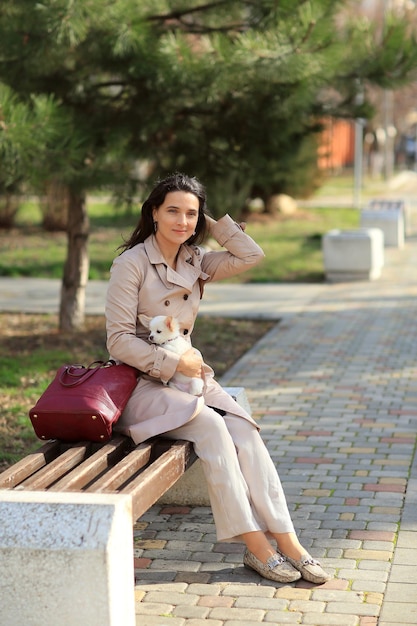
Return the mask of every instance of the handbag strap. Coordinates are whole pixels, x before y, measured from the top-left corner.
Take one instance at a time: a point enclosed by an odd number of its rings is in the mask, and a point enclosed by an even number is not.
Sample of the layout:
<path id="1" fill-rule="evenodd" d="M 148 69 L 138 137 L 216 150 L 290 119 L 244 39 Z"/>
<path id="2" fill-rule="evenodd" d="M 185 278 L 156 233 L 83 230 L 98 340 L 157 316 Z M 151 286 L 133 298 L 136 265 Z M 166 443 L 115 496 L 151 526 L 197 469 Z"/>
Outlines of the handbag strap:
<path id="1" fill-rule="evenodd" d="M 59 380 L 60 384 L 65 387 L 73 387 L 81 384 L 95 374 L 100 368 L 115 366 L 115 361 L 111 360 L 105 361 L 95 361 L 91 363 L 86 367 L 82 365 L 72 365 L 66 366 L 64 370 L 61 373 Z M 68 377 L 73 379 L 69 382 L 65 382 L 63 378 Z"/>

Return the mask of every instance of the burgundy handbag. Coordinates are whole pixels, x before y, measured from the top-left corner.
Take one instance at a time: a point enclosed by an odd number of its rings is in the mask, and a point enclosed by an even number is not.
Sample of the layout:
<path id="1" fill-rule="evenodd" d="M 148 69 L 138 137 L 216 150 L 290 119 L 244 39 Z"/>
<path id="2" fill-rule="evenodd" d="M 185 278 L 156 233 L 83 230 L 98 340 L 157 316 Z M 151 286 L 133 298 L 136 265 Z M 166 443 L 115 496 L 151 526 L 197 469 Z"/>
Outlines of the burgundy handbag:
<path id="1" fill-rule="evenodd" d="M 125 364 L 117 364 L 111 360 L 106 362 L 96 361 L 86 367 L 82 365 L 65 365 L 59 368 L 54 379 L 46 389 L 33 408 L 28 412 L 36 434 L 41 439 L 57 439 L 70 442 L 79 441 L 89 441 L 102 442 L 111 438 L 113 424 L 117 421 L 137 383 L 139 370 Z"/>

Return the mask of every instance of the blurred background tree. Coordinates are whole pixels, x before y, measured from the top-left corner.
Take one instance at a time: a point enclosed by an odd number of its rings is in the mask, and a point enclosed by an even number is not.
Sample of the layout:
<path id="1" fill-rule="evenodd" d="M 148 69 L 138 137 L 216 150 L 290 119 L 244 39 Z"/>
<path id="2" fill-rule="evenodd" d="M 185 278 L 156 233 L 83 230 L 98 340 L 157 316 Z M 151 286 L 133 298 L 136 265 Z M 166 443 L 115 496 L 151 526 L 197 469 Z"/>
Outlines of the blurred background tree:
<path id="1" fill-rule="evenodd" d="M 88 236 L 87 193 L 103 187 L 129 202 L 143 193 L 157 177 L 178 169 L 200 177 L 207 186 L 212 213 L 218 216 L 227 211 L 236 217 L 253 194 L 266 198 L 275 193 L 307 195 L 319 184 L 316 145 L 324 116 L 370 117 L 373 111 L 365 95 L 368 83 L 393 88 L 410 80 L 417 65 L 417 45 L 410 18 L 413 8 L 393 12 L 380 26 L 348 10 L 351 2 L 340 0 L 213 0 L 97 0 L 4 0 L 0 7 L 0 151 L 4 164 L 0 179 L 1 196 L 32 188 L 44 198 L 44 226 L 51 229 L 64 226 L 68 234 L 68 253 L 63 275 L 60 315 L 61 330 L 80 328 L 84 319 L 85 286 L 88 278 Z M 358 105 L 357 91 L 365 92 L 364 102 Z"/>

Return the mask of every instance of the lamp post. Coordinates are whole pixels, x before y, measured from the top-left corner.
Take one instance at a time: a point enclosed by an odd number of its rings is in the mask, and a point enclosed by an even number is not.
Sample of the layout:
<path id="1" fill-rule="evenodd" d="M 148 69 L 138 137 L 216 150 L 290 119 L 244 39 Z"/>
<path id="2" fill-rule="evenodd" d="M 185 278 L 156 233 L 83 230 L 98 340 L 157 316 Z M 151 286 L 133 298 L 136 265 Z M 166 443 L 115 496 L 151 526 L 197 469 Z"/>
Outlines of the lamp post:
<path id="1" fill-rule="evenodd" d="M 354 154 L 354 196 L 353 200 L 355 208 L 360 208 L 361 204 L 362 179 L 363 171 L 363 138 L 364 120 L 360 118 L 355 119 Z M 363 90 L 360 86 L 356 97 L 356 104 L 359 105 L 363 104 L 364 98 Z"/>
<path id="2" fill-rule="evenodd" d="M 383 125 L 385 133 L 384 150 L 384 167 L 383 171 L 384 179 L 388 180 L 392 177 L 394 168 L 393 142 L 396 134 L 396 130 L 393 124 L 393 93 L 391 90 L 385 89 L 383 93 Z M 391 0 L 384 0 L 383 17 L 383 31 L 385 31 L 386 20 L 388 12 L 392 7 Z"/>

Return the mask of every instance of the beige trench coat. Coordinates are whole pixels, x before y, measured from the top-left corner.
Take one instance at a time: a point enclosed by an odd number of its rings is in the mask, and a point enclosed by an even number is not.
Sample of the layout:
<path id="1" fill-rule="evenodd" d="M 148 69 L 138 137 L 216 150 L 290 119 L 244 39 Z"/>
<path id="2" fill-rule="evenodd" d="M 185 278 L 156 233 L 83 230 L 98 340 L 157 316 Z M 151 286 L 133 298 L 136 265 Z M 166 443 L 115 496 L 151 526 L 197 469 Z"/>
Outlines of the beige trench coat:
<path id="1" fill-rule="evenodd" d="M 238 415 L 256 424 L 250 415 L 231 398 L 214 379 L 214 371 L 206 364 L 202 367 L 205 384 L 202 398 L 165 386 L 176 371 L 179 355 L 149 343 L 148 338 L 149 331 L 139 323 L 138 316 L 144 314 L 150 317 L 158 315 L 173 315 L 179 320 L 182 333 L 191 342 L 190 338 L 198 311 L 203 286 L 205 282 L 220 280 L 242 272 L 259 262 L 264 255 L 262 250 L 227 214 L 211 227 L 211 234 L 225 250 L 204 252 L 196 246 L 181 245 L 175 271 L 166 264 L 153 235 L 144 242 L 126 251 L 113 261 L 106 299 L 107 346 L 112 359 L 132 365 L 142 372 L 137 385 L 115 429 L 129 436 L 137 443 L 183 425 L 197 414 L 204 404 Z"/>

